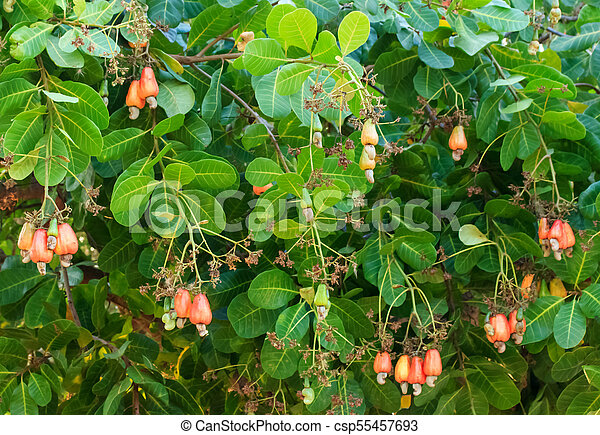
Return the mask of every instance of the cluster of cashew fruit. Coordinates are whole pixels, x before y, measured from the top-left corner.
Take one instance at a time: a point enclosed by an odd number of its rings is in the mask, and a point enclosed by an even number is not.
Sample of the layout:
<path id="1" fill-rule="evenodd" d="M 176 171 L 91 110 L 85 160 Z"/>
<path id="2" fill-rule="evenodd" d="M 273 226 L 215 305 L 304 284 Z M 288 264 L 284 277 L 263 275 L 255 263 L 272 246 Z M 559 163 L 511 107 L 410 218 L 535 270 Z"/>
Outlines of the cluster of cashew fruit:
<path id="1" fill-rule="evenodd" d="M 455 161 L 459 161 L 467 147 L 467 140 L 465 134 L 464 129 L 462 125 L 457 125 L 453 130 L 449 139 L 449 148 L 453 151 L 452 156 Z"/>
<path id="2" fill-rule="evenodd" d="M 512 338 L 517 345 L 522 343 L 526 328 L 526 323 L 522 307 L 512 311 L 509 315 L 509 319 L 503 314 L 492 315 L 488 313 L 484 327 L 488 341 L 492 343 L 499 353 L 503 353 L 506 349 L 506 342 Z"/>
<path id="3" fill-rule="evenodd" d="M 176 326 L 181 329 L 185 326 L 186 321 L 189 317 L 190 322 L 195 325 L 201 338 L 209 333 L 206 327 L 212 322 L 212 313 L 209 302 L 205 294 L 201 293 L 197 294 L 193 300 L 189 291 L 184 288 L 179 288 L 174 298 L 166 297 L 164 300 L 164 308 L 165 312 L 162 317 L 163 322 L 166 330 L 172 330 Z"/>
<path id="4" fill-rule="evenodd" d="M 556 219 L 550 228 L 547 218 L 540 219 L 538 231 L 539 241 L 542 246 L 544 257 L 548 257 L 552 253 L 554 254 L 554 258 L 559 261 L 562 259 L 562 253 L 564 252 L 567 257 L 571 258 L 573 249 L 572 248 L 576 242 L 574 233 L 568 222 L 564 222 L 559 219 Z"/>
<path id="5" fill-rule="evenodd" d="M 38 271 L 44 276 L 46 273 L 46 264 L 51 262 L 54 254 L 59 255 L 61 265 L 68 268 L 71 264 L 72 257 L 78 250 L 78 241 L 75 233 L 68 223 L 64 223 L 58 224 L 57 219 L 51 219 L 48 229 L 43 228 L 35 229 L 31 223 L 27 222 L 23 226 L 18 239 L 18 247 L 20 251 L 23 263 L 27 263 L 31 261 L 37 264 Z"/>
<path id="6" fill-rule="evenodd" d="M 421 392 L 423 383 L 431 387 L 435 387 L 435 382 L 442 371 L 442 366 L 441 357 L 437 349 L 430 349 L 426 352 L 424 360 L 418 356 L 411 357 L 408 355 L 402 355 L 397 362 L 395 369 L 395 379 L 401 386 L 402 393 L 407 395 L 408 389 L 408 385 L 412 384 L 414 396 L 418 396 Z M 388 375 L 392 370 L 392 363 L 391 358 L 388 352 L 378 352 L 374 362 L 374 369 L 377 374 L 377 380 L 379 384 L 383 385 Z"/>
<path id="7" fill-rule="evenodd" d="M 126 99 L 126 104 L 129 108 L 130 115 L 129 118 L 133 120 L 137 119 L 139 115 L 139 110 L 144 108 L 147 101 L 150 108 L 153 109 L 157 107 L 157 102 L 156 98 L 159 92 L 159 87 L 155 77 L 153 69 L 150 67 L 145 67 L 142 71 L 141 76 L 139 80 L 133 80 L 130 85 Z"/>
<path id="8" fill-rule="evenodd" d="M 379 140 L 375 125 L 369 118 L 364 122 L 361 134 L 361 141 L 363 148 L 359 163 L 360 169 L 364 171 L 367 179 L 370 183 L 374 183 L 374 177 L 373 170 L 376 165 L 376 154 L 375 145 L 377 145 Z"/>

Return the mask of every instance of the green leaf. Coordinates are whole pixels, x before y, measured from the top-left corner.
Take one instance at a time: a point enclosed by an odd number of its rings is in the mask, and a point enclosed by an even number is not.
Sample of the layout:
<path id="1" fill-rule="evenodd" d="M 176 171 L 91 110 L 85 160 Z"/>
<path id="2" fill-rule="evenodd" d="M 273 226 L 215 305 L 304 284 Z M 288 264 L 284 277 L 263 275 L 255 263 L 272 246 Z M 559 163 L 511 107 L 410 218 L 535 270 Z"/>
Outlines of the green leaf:
<path id="1" fill-rule="evenodd" d="M 589 318 L 600 317 L 600 284 L 592 284 L 582 290 L 582 295 L 579 301 L 579 305 L 583 313 Z"/>
<path id="2" fill-rule="evenodd" d="M 333 34 L 327 30 L 325 30 L 319 33 L 317 42 L 314 47 L 312 53 L 314 60 L 325 63 L 336 63 L 335 56 L 342 56 L 341 52 L 337 44 L 337 40 Z M 325 0 L 328 1 L 334 1 L 337 7 L 340 7 L 335 0 Z M 312 0 L 305 0 L 306 3 L 314 1 Z"/>
<path id="3" fill-rule="evenodd" d="M 418 55 L 413 52 L 407 51 L 401 48 L 397 48 L 393 51 L 384 53 L 378 57 L 374 65 L 374 70 L 378 75 L 378 79 L 387 85 L 394 86 L 401 80 L 413 72 L 418 62 Z M 432 75 L 436 73 L 433 70 Z"/>
<path id="4" fill-rule="evenodd" d="M 340 8 L 340 3 L 336 0 L 305 0 L 304 3 L 307 8 L 317 17 L 320 22 L 327 22 L 331 20 L 338 15 Z"/>
<path id="5" fill-rule="evenodd" d="M 462 243 L 467 246 L 473 246 L 488 241 L 488 239 L 476 226 L 471 224 L 467 224 L 462 226 L 459 231 L 459 238 Z"/>
<path id="6" fill-rule="evenodd" d="M 254 186 L 264 186 L 276 180 L 278 176 L 282 174 L 283 172 L 277 163 L 269 159 L 260 157 L 254 159 L 247 167 L 245 175 L 248 182 Z"/>
<path id="7" fill-rule="evenodd" d="M 552 367 L 552 377 L 558 382 L 566 382 L 570 380 L 580 372 L 584 364 L 600 363 L 600 353 L 590 346 L 577 348 L 571 352 L 565 352 Z"/>
<path id="8" fill-rule="evenodd" d="M 571 403 L 567 409 L 566 414 L 571 415 L 575 414 L 584 415 L 589 414 L 598 415 L 600 412 L 600 391 L 591 391 L 589 392 L 583 392 L 578 394 Z"/>
<path id="9" fill-rule="evenodd" d="M 598 182 L 591 183 L 580 195 L 578 202 L 578 206 L 579 210 L 584 217 L 588 219 L 594 219 L 598 216 L 598 212 L 600 203 L 598 200 L 600 193 L 600 182 L 596 181 Z"/>
<path id="10" fill-rule="evenodd" d="M 177 130 L 183 125 L 185 117 L 184 114 L 181 113 L 165 119 L 159 122 L 154 128 L 152 132 L 153 136 L 159 137 Z"/>
<path id="11" fill-rule="evenodd" d="M 499 38 L 496 32 L 483 32 L 476 34 L 466 23 L 462 15 L 447 14 L 446 18 L 458 35 L 454 40 L 454 45 L 460 48 L 470 56 L 473 56 L 479 52 L 490 43 L 496 42 Z"/>
<path id="12" fill-rule="evenodd" d="M 136 245 L 134 241 L 128 237 L 123 236 L 112 240 L 101 250 L 98 260 L 98 267 L 105 272 L 111 272 L 116 270 L 124 265 L 128 264 L 135 256 L 136 252 Z"/>
<path id="13" fill-rule="evenodd" d="M 558 139 L 563 138 L 573 140 L 578 140 L 583 139 L 586 135 L 586 131 L 584 126 L 577 118 L 575 113 L 567 111 L 560 112 L 554 111 L 546 111 L 542 117 L 542 122 L 546 128 L 550 131 L 552 136 Z"/>
<path id="14" fill-rule="evenodd" d="M 338 38 L 342 55 L 345 56 L 357 49 L 367 41 L 370 31 L 370 25 L 368 17 L 364 13 L 357 11 L 353 11 L 344 17 L 338 28 Z"/>
<path id="15" fill-rule="evenodd" d="M 86 153 L 92 156 L 97 156 L 102 152 L 103 146 L 103 139 L 99 129 L 89 118 L 79 113 L 71 111 L 62 112 L 58 115 L 63 128 L 64 133 L 69 142 Z"/>
<path id="16" fill-rule="evenodd" d="M 266 29 L 269 36 L 277 41 L 282 45 L 286 44 L 285 43 L 279 34 L 279 27 L 281 20 L 283 16 L 295 10 L 296 8 L 293 4 L 276 4 L 271 10 L 267 18 L 266 23 Z"/>
<path id="17" fill-rule="evenodd" d="M 37 22 L 28 27 L 24 26 L 19 28 L 11 34 L 10 39 L 11 44 L 10 49 L 11 56 L 18 60 L 30 59 L 42 53 L 46 46 L 48 38 L 55 26 L 51 24 L 42 22 Z"/>
<path id="18" fill-rule="evenodd" d="M 127 178 L 114 189 L 110 207 L 116 221 L 121 224 L 127 226 L 133 226 L 141 217 L 147 206 L 149 198 L 158 182 L 145 175 L 140 175 Z"/>
<path id="19" fill-rule="evenodd" d="M 223 69 L 218 69 L 212 74 L 209 88 L 202 102 L 202 117 L 209 122 L 214 121 L 220 118 L 222 109 L 221 92 L 221 82 Z"/>
<path id="20" fill-rule="evenodd" d="M 116 160 L 120 158 L 125 154 L 134 150 L 141 146 L 141 142 L 146 133 L 146 132 L 137 128 L 127 128 L 125 129 L 112 131 L 104 137 L 104 141 L 102 150 L 97 159 L 101 162 L 106 162 L 112 160 Z"/>
<path id="21" fill-rule="evenodd" d="M 116 414 L 119 408 L 122 399 L 124 394 L 128 390 L 131 385 L 131 381 L 128 377 L 112 387 L 110 391 L 103 404 L 102 411 L 103 415 L 109 415 Z"/>
<path id="22" fill-rule="evenodd" d="M 276 309 L 286 305 L 291 300 L 299 294 L 295 284 L 288 274 L 278 269 L 274 269 L 260 273 L 253 281 L 248 291 L 249 300 L 257 307 L 268 309 Z"/>
<path id="23" fill-rule="evenodd" d="M 1 364 L 10 370 L 16 370 L 24 368 L 28 362 L 28 355 L 27 350 L 19 340 L 0 336 L 0 364 Z"/>
<path id="24" fill-rule="evenodd" d="M 487 415 L 489 412 L 489 404 L 488 399 L 484 393 L 480 389 L 467 379 L 467 384 L 459 389 L 456 398 L 456 413 L 464 415 Z M 442 400 L 440 397 L 440 403 Z"/>
<path id="25" fill-rule="evenodd" d="M 536 299 L 535 303 L 531 304 L 525 312 L 526 324 L 526 329 L 523 344 L 533 343 L 541 341 L 545 339 L 552 334 L 554 326 L 555 319 L 563 303 L 561 298 L 553 296 L 547 296 Z"/>
<path id="26" fill-rule="evenodd" d="M 209 194 L 199 190 L 185 190 L 178 195 L 185 204 L 185 214 L 189 221 L 194 225 L 201 225 L 205 228 L 216 233 L 222 232 L 226 226 L 226 218 L 222 207 L 218 200 Z"/>
<path id="27" fill-rule="evenodd" d="M 530 106 L 533 101 L 533 100 L 529 98 L 525 98 L 520 100 L 505 107 L 500 110 L 501 113 L 506 114 L 510 114 L 518 112 L 525 110 Z"/>
<path id="28" fill-rule="evenodd" d="M 170 181 L 168 182 L 174 181 L 177 188 L 185 185 L 191 183 L 194 179 L 196 175 L 194 171 L 189 165 L 182 163 L 171 163 L 165 167 L 163 173 L 164 179 Z"/>
<path id="29" fill-rule="evenodd" d="M 146 359 L 153 362 L 157 359 L 160 350 L 157 342 L 153 339 L 145 335 L 135 332 L 129 333 L 128 339 L 130 343 L 125 352 L 133 362 L 144 363 Z"/>
<path id="30" fill-rule="evenodd" d="M 57 134 L 53 134 L 47 133 L 41 138 L 36 146 L 39 150 L 39 158 L 34 169 L 34 174 L 38 182 L 43 185 L 54 186 L 62 182 L 67 174 L 67 165 L 64 160 L 69 156 L 68 150 L 64 143 Z M 45 164 L 46 158 L 48 158 L 48 165 Z M 48 155 L 49 150 L 52 154 Z"/>
<path id="31" fill-rule="evenodd" d="M 225 8 L 217 4 L 213 4 L 208 7 L 198 14 L 192 22 L 188 40 L 188 47 L 198 46 L 202 46 L 211 39 L 218 36 L 232 26 L 232 16 L 233 10 Z M 183 0 L 181 7 L 183 11 Z M 177 24 L 182 20 L 178 20 Z"/>
<path id="32" fill-rule="evenodd" d="M 392 255 L 382 256 L 382 263 L 378 275 L 378 287 L 385 302 L 391 306 L 401 306 L 404 302 L 406 298 L 407 288 L 404 284 L 405 282 L 401 266 Z"/>
<path id="33" fill-rule="evenodd" d="M 10 304 L 18 301 L 24 296 L 26 292 L 36 286 L 43 278 L 37 271 L 36 269 L 14 269 L 10 270 L 0 271 L 0 306 Z"/>
<path id="34" fill-rule="evenodd" d="M 246 47 L 243 55 L 244 65 L 246 69 L 250 74 L 258 76 L 267 74 L 286 62 L 286 59 L 281 46 L 276 40 L 267 38 L 255 39 L 249 42 Z"/>
<path id="35" fill-rule="evenodd" d="M 193 163 L 188 163 L 195 173 L 195 177 L 191 186 L 210 191 L 225 189 L 234 185 L 238 180 L 238 175 L 235 168 L 232 165 L 221 160 L 206 158 Z"/>
<path id="36" fill-rule="evenodd" d="M 559 307 L 561 308 L 554 321 L 554 336 L 557 344 L 563 348 L 568 349 L 574 347 L 582 340 L 585 335 L 586 329 L 586 320 L 584 315 L 579 306 L 578 301 L 571 301 Z"/>
<path id="37" fill-rule="evenodd" d="M 168 118 L 179 114 L 186 114 L 191 110 L 194 104 L 195 100 L 193 89 L 189 84 L 180 82 L 175 80 L 169 80 L 159 84 L 159 92 L 157 98 L 158 105 L 165 110 Z"/>
<path id="38" fill-rule="evenodd" d="M 38 339 L 42 347 L 43 347 L 48 351 L 57 350 L 62 348 L 72 341 L 77 339 L 80 333 L 78 328 L 72 321 L 64 319 L 59 319 L 48 324 L 41 328 L 38 335 Z"/>
<path id="39" fill-rule="evenodd" d="M 242 138 L 242 143 L 245 149 L 249 150 L 265 144 L 270 140 L 269 132 L 264 124 L 260 123 L 254 123 L 247 127 Z"/>
<path id="40" fill-rule="evenodd" d="M 195 113 L 190 111 L 186 116 L 182 127 L 170 134 L 173 138 L 182 142 L 189 146 L 191 150 L 202 150 L 211 144 L 212 138 L 212 133 L 206 122 Z"/>
<path id="41" fill-rule="evenodd" d="M 357 304 L 352 300 L 344 298 L 338 298 L 330 297 L 331 306 L 330 311 L 338 316 L 342 321 L 346 331 L 356 338 L 368 338 L 373 336 L 374 330 L 373 324 L 371 322 Z"/>
<path id="42" fill-rule="evenodd" d="M 580 29 L 580 34 L 572 37 L 560 37 L 553 40 L 550 47 L 556 52 L 567 51 L 572 51 L 574 52 L 583 50 L 589 48 L 599 40 L 600 36 L 600 22 L 595 22 L 582 25 Z"/>
<path id="43" fill-rule="evenodd" d="M 106 320 L 106 309 L 105 305 L 108 292 L 108 280 L 106 276 L 96 283 L 94 294 L 94 301 L 92 307 L 92 311 L 91 316 L 93 325 L 98 329 L 96 330 L 100 330 L 104 327 Z"/>
<path id="44" fill-rule="evenodd" d="M 278 69 L 258 79 L 255 85 L 255 95 L 260 107 L 261 111 L 267 116 L 275 119 L 279 119 L 283 118 L 290 113 L 291 109 L 289 99 L 280 94 L 276 90 L 277 82 L 287 64 L 282 69 Z M 292 65 L 301 65 L 299 64 L 289 64 Z"/>
<path id="45" fill-rule="evenodd" d="M 309 65 L 297 63 L 293 63 L 284 65 L 276 76 L 276 90 L 278 94 L 284 96 L 293 94 L 301 88 L 304 82 L 315 68 Z"/>
<path id="46" fill-rule="evenodd" d="M 149 19 L 156 23 L 174 28 L 177 27 L 182 20 L 184 7 L 184 0 L 148 0 L 148 9 L 147 13 Z M 189 44 L 191 47 L 193 44 Z"/>
<path id="47" fill-rule="evenodd" d="M 252 304 L 247 293 L 243 293 L 236 296 L 229 305 L 227 311 L 227 315 L 238 336 L 245 338 L 253 338 L 261 335 L 272 329 L 279 314 L 279 310 L 269 310 L 257 307 Z"/>
<path id="48" fill-rule="evenodd" d="M 288 341 L 284 339 L 300 341 L 306 334 L 309 328 L 309 313 L 306 308 L 306 303 L 303 301 L 284 310 L 277 319 L 275 327 L 275 331 L 279 340 L 284 340 L 287 345 Z"/>
<path id="49" fill-rule="evenodd" d="M 401 243 L 396 249 L 400 259 L 416 270 L 422 270 L 430 266 L 436 260 L 436 251 L 433 245 L 429 243 L 420 243 Z"/>
<path id="50" fill-rule="evenodd" d="M 600 366 L 598 365 L 584 365 L 583 368 L 585 375 L 585 376 L 589 381 L 589 383 L 597 388 L 600 388 Z"/>
<path id="51" fill-rule="evenodd" d="M 58 315 L 60 306 L 64 306 L 64 295 L 58 288 L 58 280 L 52 280 L 41 285 L 29 299 L 25 307 L 24 320 L 27 327 L 32 328 L 36 328 L 44 325 L 56 319 Z"/>
<path id="52" fill-rule="evenodd" d="M 365 373 L 361 373 L 360 380 L 360 385 L 365 395 L 366 399 L 376 407 L 387 413 L 395 413 L 400 407 L 401 394 L 394 382 L 388 380 L 382 386 L 377 382 L 376 375 L 371 367 L 371 371 L 367 369 Z"/>
<path id="53" fill-rule="evenodd" d="M 310 54 L 317 31 L 317 19 L 309 9 L 301 8 L 284 15 L 279 24 L 279 37 L 283 39 L 287 46 L 295 46 L 300 48 Z"/>
<path id="54" fill-rule="evenodd" d="M 276 379 L 285 379 L 290 377 L 296 373 L 300 354 L 297 348 L 291 348 L 285 347 L 281 349 L 276 349 L 269 340 L 265 340 L 261 353 L 261 364 L 266 373 Z"/>
<path id="55" fill-rule="evenodd" d="M 432 68 L 437 69 L 442 69 L 451 68 L 454 64 L 454 60 L 453 58 L 426 41 L 422 41 L 418 48 L 418 55 L 421 60 L 427 65 Z"/>
<path id="56" fill-rule="evenodd" d="M 489 401 L 491 405 L 501 410 L 509 409 L 519 403 L 520 399 L 520 392 L 514 384 L 512 379 L 508 376 L 503 367 L 496 363 L 480 357 L 474 357 L 469 359 L 466 371 L 468 380 L 478 387 L 484 394 Z"/>
<path id="57" fill-rule="evenodd" d="M 38 408 L 35 402 L 29 393 L 24 382 L 20 382 L 18 386 L 12 391 L 10 402 L 10 413 L 13 415 L 38 415 Z"/>
<path id="58" fill-rule="evenodd" d="M 437 29 L 439 24 L 439 19 L 437 13 L 419 1 L 411 1 L 403 4 L 403 11 L 407 14 L 406 21 L 413 27 L 418 30 L 425 32 L 430 32 Z"/>
<path id="59" fill-rule="evenodd" d="M 52 397 L 52 393 L 48 382 L 45 377 L 41 375 L 36 373 L 32 373 L 29 378 L 28 389 L 29 394 L 37 404 L 38 406 L 42 407 L 47 405 L 50 401 Z"/>
<path id="60" fill-rule="evenodd" d="M 482 8 L 473 10 L 471 11 L 474 16 L 484 23 L 488 25 L 498 32 L 512 32 L 521 30 L 527 27 L 531 19 L 520 10 L 492 5 L 489 5 Z"/>
<path id="61" fill-rule="evenodd" d="M 52 15 L 55 3 L 53 0 L 23 0 L 24 5 L 38 18 L 42 20 L 45 20 L 51 17 Z"/>
<path id="62" fill-rule="evenodd" d="M 47 42 L 46 47 L 48 54 L 52 60 L 58 67 L 69 68 L 83 68 L 85 63 L 83 56 L 79 51 L 66 52 L 61 49 L 59 45 L 59 38 L 55 36 L 49 36 Z"/>
<path id="63" fill-rule="evenodd" d="M 32 99 L 39 102 L 39 98 L 36 98 L 37 88 L 30 83 L 22 78 L 15 78 L 8 81 L 0 82 L 0 115 L 4 116 L 9 113 L 14 112 L 17 108 L 20 112 Z"/>
<path id="64" fill-rule="evenodd" d="M 62 81 L 52 76 L 49 83 L 50 90 L 72 97 L 77 98 L 78 102 L 64 104 L 68 109 L 81 114 L 88 118 L 101 130 L 107 128 L 109 123 L 109 114 L 107 108 L 98 92 L 86 84 L 72 81 Z"/>

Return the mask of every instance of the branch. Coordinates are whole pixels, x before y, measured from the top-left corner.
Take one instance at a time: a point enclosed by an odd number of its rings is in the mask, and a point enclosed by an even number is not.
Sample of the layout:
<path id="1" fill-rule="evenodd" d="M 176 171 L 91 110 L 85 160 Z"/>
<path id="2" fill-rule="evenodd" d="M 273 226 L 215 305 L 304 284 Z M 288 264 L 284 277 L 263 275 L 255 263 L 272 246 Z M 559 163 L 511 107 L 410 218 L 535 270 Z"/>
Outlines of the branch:
<path id="1" fill-rule="evenodd" d="M 593 90 L 598 94 L 600 94 L 600 88 L 591 84 L 587 83 L 575 83 L 575 86 L 578 87 L 587 87 Z"/>
<path id="2" fill-rule="evenodd" d="M 221 83 L 220 85 L 222 89 L 228 93 L 245 108 L 246 108 L 257 121 L 265 126 L 278 155 L 282 162 L 285 172 L 290 172 L 283 154 L 276 139 L 271 130 L 271 127 L 267 121 L 263 118 L 250 106 L 243 100 L 234 92 L 223 84 Z M 193 64 L 190 66 L 207 77 L 211 79 L 211 75 L 207 73 Z"/>
<path id="3" fill-rule="evenodd" d="M 218 42 L 226 37 L 236 29 L 239 27 L 239 23 L 233 26 L 214 39 L 203 48 L 198 54 L 194 56 L 174 55 L 169 55 L 182 64 L 189 65 L 196 63 L 207 62 L 212 60 L 233 59 L 239 57 L 244 53 L 229 53 L 218 55 L 204 56 L 205 53 Z"/>
<path id="4" fill-rule="evenodd" d="M 173 59 L 177 60 L 180 64 L 185 65 L 192 65 L 196 63 L 200 63 L 218 60 L 236 59 L 242 56 L 243 54 L 241 51 L 236 53 L 227 53 L 212 55 L 205 56 L 200 54 L 192 56 L 178 55 L 170 55 Z"/>
<path id="5" fill-rule="evenodd" d="M 73 301 L 72 296 L 67 270 L 64 266 L 61 265 L 63 281 L 68 305 L 72 315 L 74 323 L 79 327 L 81 327 L 80 319 L 74 305 Z"/>

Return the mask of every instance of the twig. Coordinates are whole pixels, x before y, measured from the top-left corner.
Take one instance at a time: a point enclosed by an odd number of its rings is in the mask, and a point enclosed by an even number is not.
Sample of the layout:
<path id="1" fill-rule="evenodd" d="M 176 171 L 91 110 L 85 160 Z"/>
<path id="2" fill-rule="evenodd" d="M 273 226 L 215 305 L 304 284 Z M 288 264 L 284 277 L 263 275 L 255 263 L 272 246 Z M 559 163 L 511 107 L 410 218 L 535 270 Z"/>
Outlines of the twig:
<path id="1" fill-rule="evenodd" d="M 220 85 L 222 89 L 228 93 L 245 108 L 246 108 L 257 121 L 265 126 L 273 144 L 282 162 L 285 172 L 290 172 L 283 154 L 276 139 L 271 130 L 271 127 L 267 121 L 263 118 L 250 106 L 234 92 L 222 83 Z M 190 66 L 204 75 L 208 78 L 211 78 L 211 75 L 207 73 L 193 64 Z"/>
<path id="2" fill-rule="evenodd" d="M 214 39 L 201 50 L 198 54 L 198 56 L 202 56 L 213 46 L 218 42 L 223 39 L 228 35 L 238 28 L 240 24 L 238 24 L 240 23 L 236 24 Z"/>
<path id="3" fill-rule="evenodd" d="M 425 144 L 432 134 L 434 129 L 435 129 L 437 118 L 434 113 L 429 104 L 427 104 L 424 106 L 428 113 L 430 121 L 428 130 L 420 141 L 421 144 Z"/>
<path id="4" fill-rule="evenodd" d="M 133 382 L 133 390 L 132 394 L 133 408 L 134 415 L 140 415 L 140 408 L 139 393 L 139 389 L 137 384 Z"/>
<path id="5" fill-rule="evenodd" d="M 64 266 L 61 265 L 63 281 L 68 305 L 72 315 L 74 323 L 79 327 L 81 327 L 80 319 L 74 305 L 70 286 L 69 281 L 67 270 Z"/>
<path id="6" fill-rule="evenodd" d="M 575 86 L 578 87 L 588 87 L 595 91 L 598 94 L 600 94 L 600 87 L 598 87 L 588 83 L 575 83 Z"/>
<path id="7" fill-rule="evenodd" d="M 186 65 L 192 65 L 196 63 L 200 63 L 212 61 L 217 60 L 236 59 L 244 54 L 240 52 L 235 53 L 227 53 L 211 55 L 206 56 L 198 54 L 193 56 L 177 55 L 169 55 L 176 60 L 181 64 Z"/>

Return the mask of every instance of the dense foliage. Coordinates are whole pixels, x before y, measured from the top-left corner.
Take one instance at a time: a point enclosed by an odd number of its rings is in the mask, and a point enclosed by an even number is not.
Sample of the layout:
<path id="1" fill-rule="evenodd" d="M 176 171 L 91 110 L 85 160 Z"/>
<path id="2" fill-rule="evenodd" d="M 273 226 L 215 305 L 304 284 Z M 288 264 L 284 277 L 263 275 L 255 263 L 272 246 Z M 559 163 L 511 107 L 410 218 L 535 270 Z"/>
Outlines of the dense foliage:
<path id="1" fill-rule="evenodd" d="M 600 243 L 595 239 L 600 219 L 600 0 L 473 0 L 392 2 L 387 0 L 299 0 L 271 3 L 267 0 L 4 0 L 0 33 L 0 329 L 0 414 L 270 413 L 579 414 L 600 413 Z M 63 246 L 71 225 L 78 237 L 74 256 Z M 22 263 L 17 243 L 22 226 L 22 255 L 39 263 Z M 436 350 L 444 367 L 431 388 L 439 365 Z M 38 229 L 32 246 L 24 239 Z"/>

